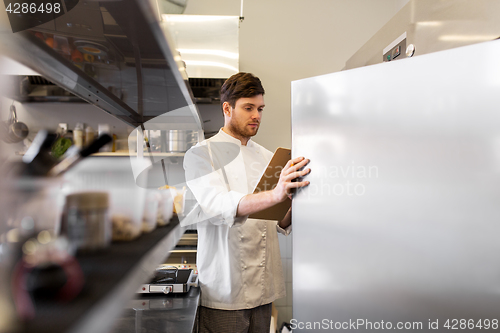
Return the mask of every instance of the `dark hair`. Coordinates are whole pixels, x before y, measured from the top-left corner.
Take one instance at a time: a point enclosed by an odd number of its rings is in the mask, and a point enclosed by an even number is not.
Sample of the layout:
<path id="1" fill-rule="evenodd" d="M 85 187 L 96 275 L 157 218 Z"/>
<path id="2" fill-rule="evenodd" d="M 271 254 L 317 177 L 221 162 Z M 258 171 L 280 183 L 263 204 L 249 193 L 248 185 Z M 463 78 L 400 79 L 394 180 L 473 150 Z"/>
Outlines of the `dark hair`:
<path id="1" fill-rule="evenodd" d="M 250 73 L 240 72 L 229 77 L 222 86 L 220 91 L 220 95 L 221 107 L 224 102 L 228 102 L 233 109 L 237 100 L 241 98 L 253 97 L 257 95 L 264 95 L 265 91 L 259 78 Z"/>

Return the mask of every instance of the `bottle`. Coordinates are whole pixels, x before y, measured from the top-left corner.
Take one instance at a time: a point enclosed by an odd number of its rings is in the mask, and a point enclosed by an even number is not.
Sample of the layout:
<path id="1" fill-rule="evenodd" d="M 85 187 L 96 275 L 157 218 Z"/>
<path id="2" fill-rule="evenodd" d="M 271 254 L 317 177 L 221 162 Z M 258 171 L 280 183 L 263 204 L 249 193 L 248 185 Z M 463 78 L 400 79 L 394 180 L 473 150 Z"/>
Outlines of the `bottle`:
<path id="1" fill-rule="evenodd" d="M 81 123 L 77 123 L 73 131 L 73 139 L 74 145 L 80 149 L 82 149 L 84 144 L 84 135 L 83 124 Z"/>
<path id="2" fill-rule="evenodd" d="M 110 126 L 107 124 L 98 124 L 98 135 L 101 136 L 102 134 L 106 134 L 111 135 L 110 130 Z M 112 147 L 110 143 L 108 143 L 99 150 L 102 152 L 111 152 L 111 149 Z"/>
<path id="3" fill-rule="evenodd" d="M 116 152 L 116 146 L 117 136 L 118 135 L 114 134 L 112 136 L 112 147 L 111 151 L 114 152 Z"/>
<path id="4" fill-rule="evenodd" d="M 94 140 L 94 131 L 92 127 L 88 126 L 87 126 L 85 130 L 85 146 L 89 146 Z"/>

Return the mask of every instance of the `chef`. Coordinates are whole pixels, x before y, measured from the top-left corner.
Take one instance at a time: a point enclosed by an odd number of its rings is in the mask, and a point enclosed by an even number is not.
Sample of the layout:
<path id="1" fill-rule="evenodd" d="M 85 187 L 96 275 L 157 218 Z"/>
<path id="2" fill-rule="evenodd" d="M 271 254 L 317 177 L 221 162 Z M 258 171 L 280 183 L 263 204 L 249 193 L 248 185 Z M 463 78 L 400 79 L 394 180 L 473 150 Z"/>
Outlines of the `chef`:
<path id="1" fill-rule="evenodd" d="M 294 189 L 307 186 L 309 181 L 292 182 L 295 178 L 303 176 L 310 172 L 310 168 L 304 168 L 309 161 L 303 157 L 290 160 L 282 170 L 276 188 L 253 194 L 255 187 L 272 157 L 272 153 L 251 139 L 258 132 L 264 109 L 264 89 L 259 78 L 249 73 L 238 73 L 229 78 L 221 88 L 221 102 L 225 126 L 214 136 L 198 144 L 185 154 L 184 165 L 187 183 L 199 204 L 197 223 L 198 236 L 197 263 L 201 296 L 194 331 L 199 332 L 229 333 L 244 332 L 269 332 L 271 316 L 271 302 L 285 296 L 285 288 L 277 232 L 287 235 L 291 232 L 291 208 L 282 221 L 248 219 L 249 215 L 273 206 L 291 196 Z"/>

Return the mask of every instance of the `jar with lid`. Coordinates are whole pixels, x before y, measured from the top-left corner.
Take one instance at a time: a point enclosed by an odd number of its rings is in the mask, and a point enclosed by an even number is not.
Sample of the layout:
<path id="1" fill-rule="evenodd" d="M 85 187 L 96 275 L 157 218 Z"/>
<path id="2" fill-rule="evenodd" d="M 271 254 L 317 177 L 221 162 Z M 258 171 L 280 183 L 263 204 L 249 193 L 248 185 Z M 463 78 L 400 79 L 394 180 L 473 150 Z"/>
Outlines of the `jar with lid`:
<path id="1" fill-rule="evenodd" d="M 80 149 L 82 149 L 84 144 L 84 127 L 82 123 L 77 123 L 73 131 L 73 139 L 74 145 Z"/>
<path id="2" fill-rule="evenodd" d="M 109 194 L 106 192 L 82 192 L 71 194 L 66 196 L 61 225 L 61 234 L 67 236 L 71 245 L 75 250 L 84 251 L 93 251 L 105 248 L 111 243 L 111 223 L 109 211 Z"/>
<path id="3" fill-rule="evenodd" d="M 89 146 L 94 140 L 95 134 L 94 130 L 91 126 L 87 126 L 85 129 L 85 146 Z"/>

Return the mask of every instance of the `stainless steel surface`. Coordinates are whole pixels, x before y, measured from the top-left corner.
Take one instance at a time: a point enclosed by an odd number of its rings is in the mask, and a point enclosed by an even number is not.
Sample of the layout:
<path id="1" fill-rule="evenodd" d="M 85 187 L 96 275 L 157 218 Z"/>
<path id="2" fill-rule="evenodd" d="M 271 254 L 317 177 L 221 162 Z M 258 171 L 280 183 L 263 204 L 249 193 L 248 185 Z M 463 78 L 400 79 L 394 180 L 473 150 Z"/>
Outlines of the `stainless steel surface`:
<path id="1" fill-rule="evenodd" d="M 479 319 L 497 319 L 500 306 L 500 264 L 498 260 L 500 225 L 500 116 L 498 109 L 500 103 L 500 41 L 493 41 L 412 58 L 310 78 L 292 82 L 292 157 L 305 156 L 310 159 L 311 173 L 305 177 L 311 184 L 298 192 L 293 202 L 293 317 L 296 322 L 320 322 L 324 319 L 339 323 L 360 320 L 391 323 L 395 329 L 397 322 L 422 322 L 424 327 L 413 331 L 431 331 L 427 323 L 439 320 L 440 332 L 447 319 L 471 319 L 477 324 Z M 399 78 L 408 78 L 404 85 L 395 83 Z M 304 328 L 293 332 L 306 332 Z M 320 282 L 312 282 L 319 276 Z M 480 331 L 477 327 L 468 331 Z"/>
<path id="2" fill-rule="evenodd" d="M 104 249 L 110 245 L 112 236 L 111 221 L 109 211 L 109 194 L 106 192 L 97 192 L 83 192 L 67 195 L 65 199 L 65 203 L 61 220 L 61 235 L 67 236 L 72 248 L 90 252 Z"/>
<path id="3" fill-rule="evenodd" d="M 174 294 L 164 295 L 160 294 L 154 295 L 142 295 L 129 302 L 126 309 L 117 321 L 111 333 L 160 332 L 191 333 L 195 319 L 196 310 L 199 303 L 200 288 L 191 288 L 189 292 L 184 294 Z"/>
<path id="4" fill-rule="evenodd" d="M 149 292 L 152 293 L 162 293 L 167 294 L 172 291 L 172 286 L 160 286 L 162 285 L 157 286 L 153 285 L 149 285 Z"/>
<path id="5" fill-rule="evenodd" d="M 500 14 L 500 2 L 495 0 L 411 0 L 348 60 L 344 69 L 350 69 L 374 64 L 382 62 L 383 49 L 399 36 L 406 32 L 407 36 L 407 44 L 414 44 L 416 48 L 415 56 L 449 49 L 495 39 L 500 37 L 500 22 L 498 18 Z"/>
<path id="6" fill-rule="evenodd" d="M 169 130 L 167 137 L 167 152 L 185 152 L 194 145 L 198 142 L 198 133 L 191 130 Z"/>
<path id="7" fill-rule="evenodd" d="M 143 259 L 132 272 L 128 275 L 111 291 L 109 296 L 102 300 L 83 316 L 80 319 L 78 323 L 70 332 L 75 333 L 100 332 L 108 332 L 113 324 L 113 319 L 118 317 L 122 310 L 123 304 L 130 299 L 139 284 L 148 279 L 150 274 L 160 262 L 165 259 L 166 253 L 173 248 L 180 238 L 184 231 L 178 224 L 173 230 L 152 249 L 145 255 Z"/>
<path id="8" fill-rule="evenodd" d="M 0 61 L 6 61 L 9 63 L 14 63 L 16 67 L 10 72 L 15 74 L 8 75 L 8 78 L 12 83 L 8 90 L 5 91 L 5 96 L 22 103 L 33 102 L 58 102 L 85 103 L 85 101 L 66 90 L 54 84 L 38 74 L 36 75 L 23 75 L 21 70 L 16 69 L 17 67 L 26 68 L 26 67 L 8 58 L 3 57 Z"/>

